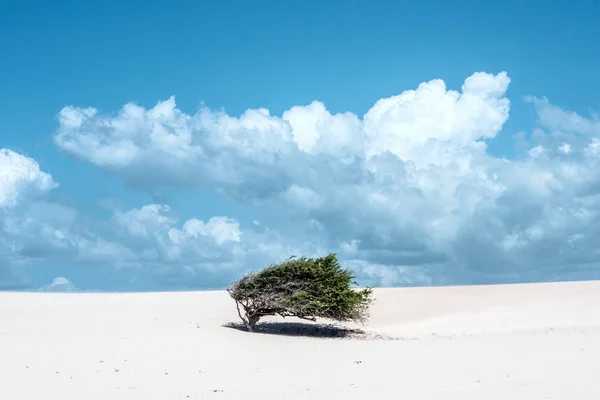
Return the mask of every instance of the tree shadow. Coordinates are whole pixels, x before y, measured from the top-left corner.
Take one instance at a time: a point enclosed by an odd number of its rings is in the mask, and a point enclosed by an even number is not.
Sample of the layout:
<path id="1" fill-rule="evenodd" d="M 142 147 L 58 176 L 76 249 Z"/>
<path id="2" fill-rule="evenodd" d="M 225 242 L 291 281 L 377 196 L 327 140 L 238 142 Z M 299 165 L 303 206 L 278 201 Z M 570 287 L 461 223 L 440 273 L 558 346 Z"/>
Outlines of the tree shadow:
<path id="1" fill-rule="evenodd" d="M 358 329 L 352 329 L 329 324 L 308 323 L 296 322 L 259 322 L 252 333 L 259 334 L 264 334 L 290 336 L 310 337 L 321 338 L 355 338 L 365 336 L 365 332 Z M 244 324 L 231 322 L 223 325 L 223 327 L 248 332 Z"/>

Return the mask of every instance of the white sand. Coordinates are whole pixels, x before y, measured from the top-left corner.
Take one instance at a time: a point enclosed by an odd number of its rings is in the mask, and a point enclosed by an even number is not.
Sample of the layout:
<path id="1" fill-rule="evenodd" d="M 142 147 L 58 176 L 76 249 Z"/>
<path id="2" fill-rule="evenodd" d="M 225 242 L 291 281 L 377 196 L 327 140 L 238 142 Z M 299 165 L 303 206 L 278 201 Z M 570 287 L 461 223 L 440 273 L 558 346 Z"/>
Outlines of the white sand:
<path id="1" fill-rule="evenodd" d="M 221 326 L 238 320 L 234 305 L 225 292 L 101 294 L 0 293 L 0 399 L 103 399 L 278 399 L 511 399 L 600 399 L 600 281 L 551 284 L 403 289 L 378 289 L 368 330 L 397 338 L 392 340 L 322 338 L 256 333 L 252 334 Z"/>

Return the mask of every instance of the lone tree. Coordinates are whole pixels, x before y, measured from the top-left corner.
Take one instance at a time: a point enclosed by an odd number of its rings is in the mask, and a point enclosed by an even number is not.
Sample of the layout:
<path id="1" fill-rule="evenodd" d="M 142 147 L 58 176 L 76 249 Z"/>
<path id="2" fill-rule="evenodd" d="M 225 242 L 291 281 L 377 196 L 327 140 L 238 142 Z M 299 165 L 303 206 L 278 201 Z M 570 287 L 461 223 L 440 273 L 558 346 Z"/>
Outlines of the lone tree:
<path id="1" fill-rule="evenodd" d="M 271 265 L 261 271 L 248 273 L 238 281 L 233 282 L 227 290 L 236 303 L 238 314 L 248 330 L 253 331 L 257 322 L 264 316 L 279 315 L 283 317 L 292 316 L 315 322 L 318 317 L 342 322 L 346 321 L 365 322 L 368 317 L 368 311 L 372 301 L 372 289 L 355 290 L 351 286 L 356 284 L 351 271 L 341 267 L 334 253 L 321 258 L 291 257 L 278 265 Z"/>

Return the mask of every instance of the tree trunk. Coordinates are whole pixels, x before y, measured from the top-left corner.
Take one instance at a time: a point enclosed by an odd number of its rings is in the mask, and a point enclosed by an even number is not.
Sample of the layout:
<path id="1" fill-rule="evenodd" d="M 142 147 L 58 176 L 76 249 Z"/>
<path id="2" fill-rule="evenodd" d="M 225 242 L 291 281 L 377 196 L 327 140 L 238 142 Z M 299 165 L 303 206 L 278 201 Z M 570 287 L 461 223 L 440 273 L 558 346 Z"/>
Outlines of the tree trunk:
<path id="1" fill-rule="evenodd" d="M 260 316 L 252 314 L 251 315 L 247 315 L 247 327 L 248 331 L 253 332 L 255 328 L 256 323 L 259 321 L 260 317 Z"/>

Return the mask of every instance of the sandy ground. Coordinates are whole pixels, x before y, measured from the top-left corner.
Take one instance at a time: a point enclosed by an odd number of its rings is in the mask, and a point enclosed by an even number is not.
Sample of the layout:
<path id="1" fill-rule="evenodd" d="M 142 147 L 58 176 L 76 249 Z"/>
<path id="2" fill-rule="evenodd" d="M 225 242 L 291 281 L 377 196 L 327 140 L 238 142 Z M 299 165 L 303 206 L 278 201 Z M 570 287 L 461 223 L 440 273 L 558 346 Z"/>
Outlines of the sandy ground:
<path id="1" fill-rule="evenodd" d="M 251 334 L 223 325 L 237 321 L 236 308 L 225 292 L 102 294 L 0 293 L 0 399 L 57 399 L 260 399 L 487 399 L 600 399 L 600 281 L 550 284 L 376 290 L 371 320 L 365 328 L 368 337 L 323 337 L 340 332 L 273 319 L 265 323 L 261 332 Z"/>

